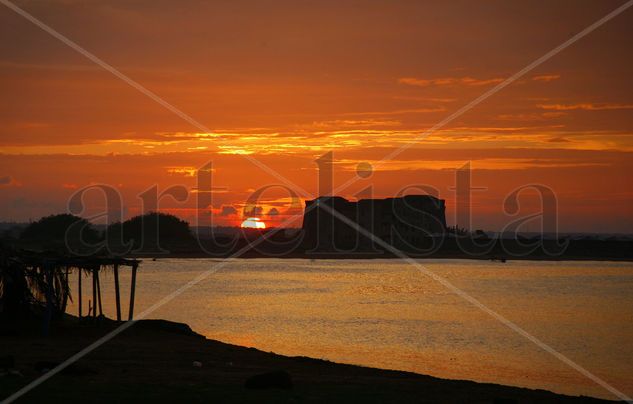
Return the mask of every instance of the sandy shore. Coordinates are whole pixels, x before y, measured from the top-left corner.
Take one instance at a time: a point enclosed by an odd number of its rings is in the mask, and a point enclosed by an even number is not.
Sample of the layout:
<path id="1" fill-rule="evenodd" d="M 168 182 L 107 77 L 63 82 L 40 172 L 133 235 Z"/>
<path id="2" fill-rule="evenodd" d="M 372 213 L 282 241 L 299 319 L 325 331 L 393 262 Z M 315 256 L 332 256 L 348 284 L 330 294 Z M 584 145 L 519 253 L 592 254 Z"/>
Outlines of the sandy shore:
<path id="1" fill-rule="evenodd" d="M 206 339 L 182 324 L 159 320 L 142 320 L 22 398 L 21 402 L 288 402 L 396 402 L 461 403 L 604 402 L 593 398 L 564 396 L 545 391 L 466 381 L 446 380 L 407 372 L 391 371 L 341 364 L 301 357 L 287 357 Z M 47 368 L 66 359 L 116 326 L 111 320 L 104 320 L 96 324 L 78 324 L 75 318 L 54 329 L 48 338 L 34 334 L 1 336 L 0 357 L 11 356 L 15 363 L 14 367 L 22 376 L 6 375 L 0 377 L 0 400 L 38 376 Z M 273 388 L 257 389 L 245 388 L 245 382 L 252 376 L 278 370 L 286 372 L 292 378 L 292 388 Z"/>

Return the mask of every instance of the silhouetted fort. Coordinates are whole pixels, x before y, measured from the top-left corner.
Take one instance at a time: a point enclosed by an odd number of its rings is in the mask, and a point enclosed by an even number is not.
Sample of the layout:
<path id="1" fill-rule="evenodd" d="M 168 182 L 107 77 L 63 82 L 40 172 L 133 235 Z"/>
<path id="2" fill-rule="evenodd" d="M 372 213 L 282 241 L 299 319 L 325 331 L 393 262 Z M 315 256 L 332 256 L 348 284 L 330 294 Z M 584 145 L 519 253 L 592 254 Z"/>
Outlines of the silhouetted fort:
<path id="1" fill-rule="evenodd" d="M 417 245 L 423 238 L 436 234 L 443 234 L 446 228 L 445 211 L 445 201 L 429 195 L 409 195 L 403 197 L 380 199 L 362 199 L 356 202 L 349 201 L 341 197 L 333 196 L 326 196 L 306 201 L 303 223 L 303 228 L 306 238 L 314 247 L 325 248 L 334 245 L 338 247 L 359 247 L 371 244 L 367 238 L 358 236 L 358 231 L 331 214 L 329 209 L 319 208 L 325 204 L 376 236 L 393 245 L 407 243 L 411 245 Z"/>

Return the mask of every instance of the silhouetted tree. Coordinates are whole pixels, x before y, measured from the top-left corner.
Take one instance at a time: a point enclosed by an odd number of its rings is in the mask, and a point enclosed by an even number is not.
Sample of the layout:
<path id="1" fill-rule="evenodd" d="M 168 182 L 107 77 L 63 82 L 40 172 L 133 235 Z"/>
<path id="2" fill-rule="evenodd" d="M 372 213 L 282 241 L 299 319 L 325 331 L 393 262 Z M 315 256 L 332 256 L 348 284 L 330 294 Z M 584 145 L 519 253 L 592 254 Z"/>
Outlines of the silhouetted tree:
<path id="1" fill-rule="evenodd" d="M 20 236 L 20 242 L 27 245 L 31 248 L 35 247 L 39 249 L 52 250 L 59 252 L 65 251 L 73 253 L 91 251 L 94 249 L 94 245 L 100 240 L 99 232 L 93 227 L 91 223 L 84 219 L 70 214 L 58 214 L 44 217 L 28 225 L 23 231 Z"/>
<path id="2" fill-rule="evenodd" d="M 151 212 L 146 214 L 134 217 L 122 223 L 118 222 L 111 225 L 106 229 L 107 236 L 110 246 L 114 246 L 131 243 L 133 248 L 148 252 L 152 251 L 156 251 L 160 248 L 172 248 L 176 246 L 188 245 L 193 239 L 188 223 L 171 214 L 156 212 Z"/>

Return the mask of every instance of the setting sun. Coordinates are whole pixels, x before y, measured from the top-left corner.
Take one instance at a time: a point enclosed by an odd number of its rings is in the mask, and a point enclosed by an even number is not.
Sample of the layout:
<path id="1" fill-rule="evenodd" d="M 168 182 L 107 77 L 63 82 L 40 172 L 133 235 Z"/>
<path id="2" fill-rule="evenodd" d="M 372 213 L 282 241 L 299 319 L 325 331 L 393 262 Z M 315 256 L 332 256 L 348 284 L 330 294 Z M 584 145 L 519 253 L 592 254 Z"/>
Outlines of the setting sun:
<path id="1" fill-rule="evenodd" d="M 241 227 L 244 228 L 263 229 L 267 228 L 264 222 L 259 218 L 254 217 L 250 217 L 245 220 L 241 223 Z"/>

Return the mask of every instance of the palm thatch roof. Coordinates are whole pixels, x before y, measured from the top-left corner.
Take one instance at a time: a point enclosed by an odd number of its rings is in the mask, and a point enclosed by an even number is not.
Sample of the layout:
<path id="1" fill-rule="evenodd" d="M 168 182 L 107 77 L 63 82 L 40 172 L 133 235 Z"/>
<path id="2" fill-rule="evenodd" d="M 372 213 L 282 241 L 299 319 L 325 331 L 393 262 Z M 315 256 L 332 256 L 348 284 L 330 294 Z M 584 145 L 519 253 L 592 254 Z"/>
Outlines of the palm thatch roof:
<path id="1" fill-rule="evenodd" d="M 97 301 L 102 314 L 101 301 L 101 289 L 99 279 L 99 272 L 106 270 L 114 270 L 116 283 L 117 320 L 121 317 L 120 310 L 118 276 L 118 267 L 123 266 L 128 266 L 132 268 L 132 291 L 129 314 L 132 318 L 136 271 L 141 261 L 139 260 L 108 256 L 70 256 L 52 252 L 39 252 L 0 247 L 0 317 L 6 320 L 15 320 L 27 316 L 31 313 L 45 310 L 47 323 L 65 313 L 68 299 L 72 301 L 71 290 L 69 283 L 69 273 L 75 270 L 80 272 L 78 288 L 79 305 L 79 316 L 82 317 L 81 278 L 86 274 L 91 274 L 93 278 L 93 288 L 92 312 L 95 317 Z"/>
<path id="2" fill-rule="evenodd" d="M 52 252 L 39 252 L 24 250 L 14 250 L 12 251 L 2 251 L 3 257 L 11 261 L 32 267 L 44 267 L 63 268 L 89 270 L 91 271 L 96 269 L 101 270 L 112 268 L 116 265 L 121 266 L 138 266 L 142 260 L 128 259 L 120 257 L 90 255 L 92 256 L 76 256 L 62 255 Z"/>

